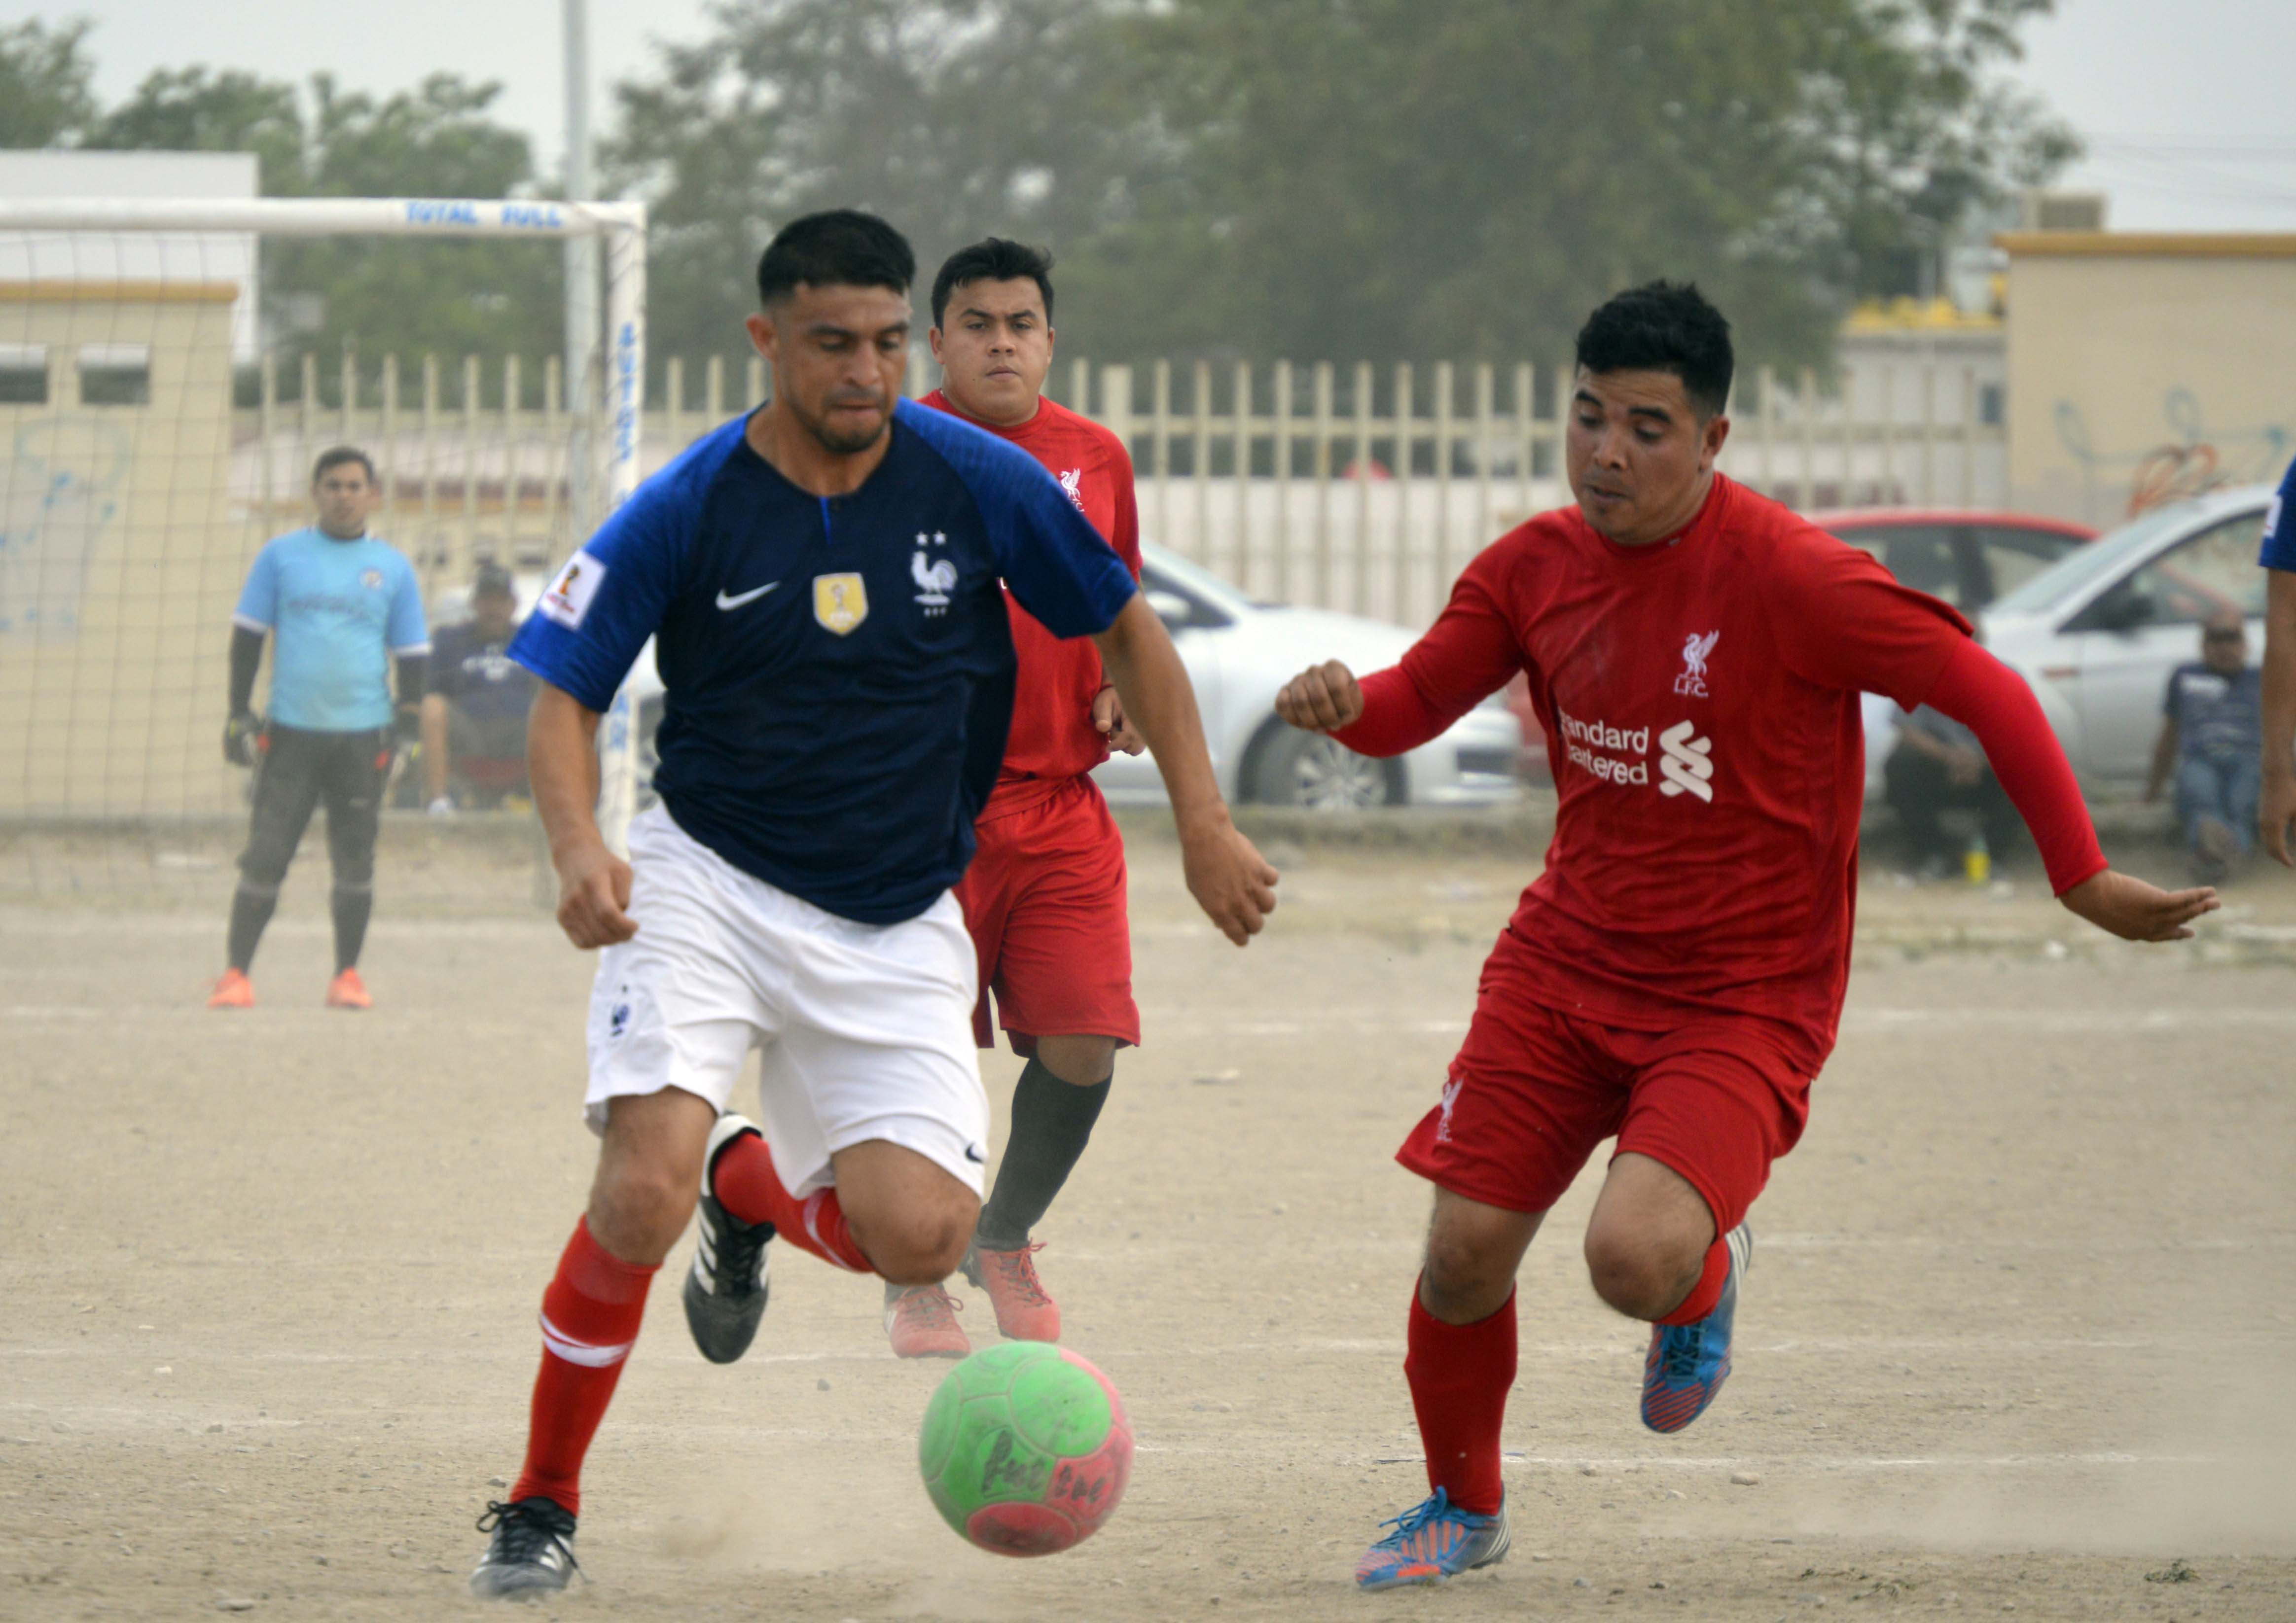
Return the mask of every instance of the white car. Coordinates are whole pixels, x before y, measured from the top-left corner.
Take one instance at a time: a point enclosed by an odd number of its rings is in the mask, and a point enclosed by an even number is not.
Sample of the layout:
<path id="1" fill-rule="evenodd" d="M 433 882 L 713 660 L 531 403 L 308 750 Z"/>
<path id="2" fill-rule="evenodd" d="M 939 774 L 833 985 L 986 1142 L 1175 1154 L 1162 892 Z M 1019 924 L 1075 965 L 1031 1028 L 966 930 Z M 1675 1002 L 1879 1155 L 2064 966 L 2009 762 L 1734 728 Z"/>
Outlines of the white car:
<path id="1" fill-rule="evenodd" d="M 2142 790 L 2161 724 L 2169 674 L 2177 665 L 2200 659 L 2200 626 L 2210 614 L 2234 608 L 2249 621 L 2251 660 L 2261 660 L 2265 577 L 2257 561 L 2263 521 L 2273 488 L 2254 484 L 2161 506 L 2079 548 L 1987 608 L 1981 617 L 1990 652 L 2026 676 L 2087 791 L 2120 795 Z"/>
<path id="2" fill-rule="evenodd" d="M 1494 694 L 1430 743 L 1390 761 L 1365 758 L 1324 737 L 1286 727 L 1274 715 L 1274 699 L 1283 682 L 1310 664 L 1338 658 L 1360 675 L 1391 665 L 1415 639 L 1408 631 L 1357 617 L 1259 602 L 1201 568 L 1153 545 L 1144 546 L 1144 591 L 1173 636 L 1193 685 L 1220 789 L 1229 800 L 1341 810 L 1385 805 L 1484 806 L 1516 798 L 1521 731 L 1502 693 Z M 637 716 L 639 806 L 651 804 L 655 738 L 662 711 L 662 689 L 649 642 L 627 680 Z M 1162 805 L 1168 799 L 1151 756 L 1114 756 L 1095 774 L 1109 800 L 1117 805 Z"/>
<path id="3" fill-rule="evenodd" d="M 1232 802 L 1288 805 L 1328 811 L 1402 805 L 1469 807 L 1498 803 L 1516 798 L 1522 731 L 1501 693 L 1494 693 L 1429 744 L 1390 760 L 1357 755 L 1323 735 L 1292 730 L 1275 717 L 1274 699 L 1283 683 L 1309 665 L 1336 658 L 1359 676 L 1393 665 L 1416 635 L 1381 622 L 1325 611 L 1261 603 L 1201 567 L 1152 545 L 1144 547 L 1143 590 L 1169 630 L 1195 690 L 1219 787 Z M 1150 756 L 1113 756 L 1095 775 L 1114 804 L 1162 804 L 1166 794 Z"/>

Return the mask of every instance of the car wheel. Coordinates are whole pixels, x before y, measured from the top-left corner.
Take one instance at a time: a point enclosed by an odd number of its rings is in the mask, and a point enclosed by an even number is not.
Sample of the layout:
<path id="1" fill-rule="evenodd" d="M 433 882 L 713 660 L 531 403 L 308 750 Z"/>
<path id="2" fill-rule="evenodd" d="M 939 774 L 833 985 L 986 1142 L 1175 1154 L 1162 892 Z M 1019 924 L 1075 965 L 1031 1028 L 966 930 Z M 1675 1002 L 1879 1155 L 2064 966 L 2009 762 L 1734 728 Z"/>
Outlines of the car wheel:
<path id="1" fill-rule="evenodd" d="M 1250 782 L 1251 798 L 1255 802 L 1323 811 L 1350 811 L 1403 802 L 1404 787 L 1398 765 L 1360 755 L 1324 735 L 1286 728 L 1267 738 L 1255 755 Z"/>

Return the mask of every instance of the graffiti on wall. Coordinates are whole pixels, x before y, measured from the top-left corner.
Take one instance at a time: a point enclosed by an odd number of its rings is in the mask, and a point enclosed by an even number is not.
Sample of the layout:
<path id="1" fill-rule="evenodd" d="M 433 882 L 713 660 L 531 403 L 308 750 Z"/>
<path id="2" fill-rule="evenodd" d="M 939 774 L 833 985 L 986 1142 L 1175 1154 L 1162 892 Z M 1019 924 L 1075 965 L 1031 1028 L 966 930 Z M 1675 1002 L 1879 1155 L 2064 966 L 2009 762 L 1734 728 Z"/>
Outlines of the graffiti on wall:
<path id="1" fill-rule="evenodd" d="M 2287 423 L 2266 423 L 2233 430 L 2210 430 L 2197 393 L 2181 386 L 2168 390 L 2162 400 L 2163 439 L 2120 451 L 2099 447 L 2079 406 L 2061 398 L 2054 406 L 2054 424 L 2061 446 L 2082 471 L 2087 508 L 2095 516 L 2099 498 L 2107 490 L 2126 489 L 2125 512 L 2129 516 L 2226 485 L 2276 480 L 2288 461 L 2296 439 Z"/>
<path id="2" fill-rule="evenodd" d="M 81 624 L 89 565 L 98 545 L 119 517 L 121 493 L 133 461 L 133 442 L 117 425 L 82 416 L 44 418 L 16 431 L 0 479 L 0 639 L 72 637 Z"/>

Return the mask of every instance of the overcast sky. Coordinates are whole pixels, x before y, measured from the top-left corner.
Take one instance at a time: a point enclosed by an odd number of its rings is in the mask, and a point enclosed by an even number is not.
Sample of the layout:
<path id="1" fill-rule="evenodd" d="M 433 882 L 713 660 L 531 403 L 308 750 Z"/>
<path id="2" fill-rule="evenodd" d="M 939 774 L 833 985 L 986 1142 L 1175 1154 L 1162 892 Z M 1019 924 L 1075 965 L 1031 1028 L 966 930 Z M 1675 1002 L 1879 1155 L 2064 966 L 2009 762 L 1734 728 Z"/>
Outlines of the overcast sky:
<path id="1" fill-rule="evenodd" d="M 2296 60 L 2296 3 L 2271 0 L 2059 0 L 2059 16 L 2030 29 L 2021 78 L 2081 131 L 2092 151 L 2066 184 L 2110 193 L 2112 225 L 2123 229 L 2296 229 L 2296 98 L 2287 88 Z M 349 86 L 389 92 L 440 69 L 504 83 L 501 116 L 534 135 L 538 159 L 554 167 L 562 150 L 561 0 L 395 0 L 383 11 L 363 12 L 299 0 L 79 0 L 52 5 L 0 0 L 0 20 L 91 18 L 100 95 L 119 101 L 152 68 L 208 62 L 298 79 L 324 69 Z M 704 0 L 588 0 L 597 126 L 611 116 L 604 86 L 652 63 L 651 39 L 698 37 L 705 29 Z"/>

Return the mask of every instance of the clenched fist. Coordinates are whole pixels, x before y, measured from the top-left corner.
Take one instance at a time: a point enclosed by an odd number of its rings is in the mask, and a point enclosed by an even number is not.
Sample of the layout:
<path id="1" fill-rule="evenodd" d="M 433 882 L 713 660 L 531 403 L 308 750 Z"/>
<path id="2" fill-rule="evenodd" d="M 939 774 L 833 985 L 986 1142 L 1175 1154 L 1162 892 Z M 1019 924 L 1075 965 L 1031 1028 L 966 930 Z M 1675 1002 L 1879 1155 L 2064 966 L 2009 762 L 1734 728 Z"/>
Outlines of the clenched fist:
<path id="1" fill-rule="evenodd" d="M 1292 726 L 1309 731 L 1332 732 L 1349 725 L 1362 717 L 1365 706 L 1360 684 L 1342 662 L 1332 660 L 1302 672 L 1283 686 L 1275 701 L 1277 717 Z"/>

